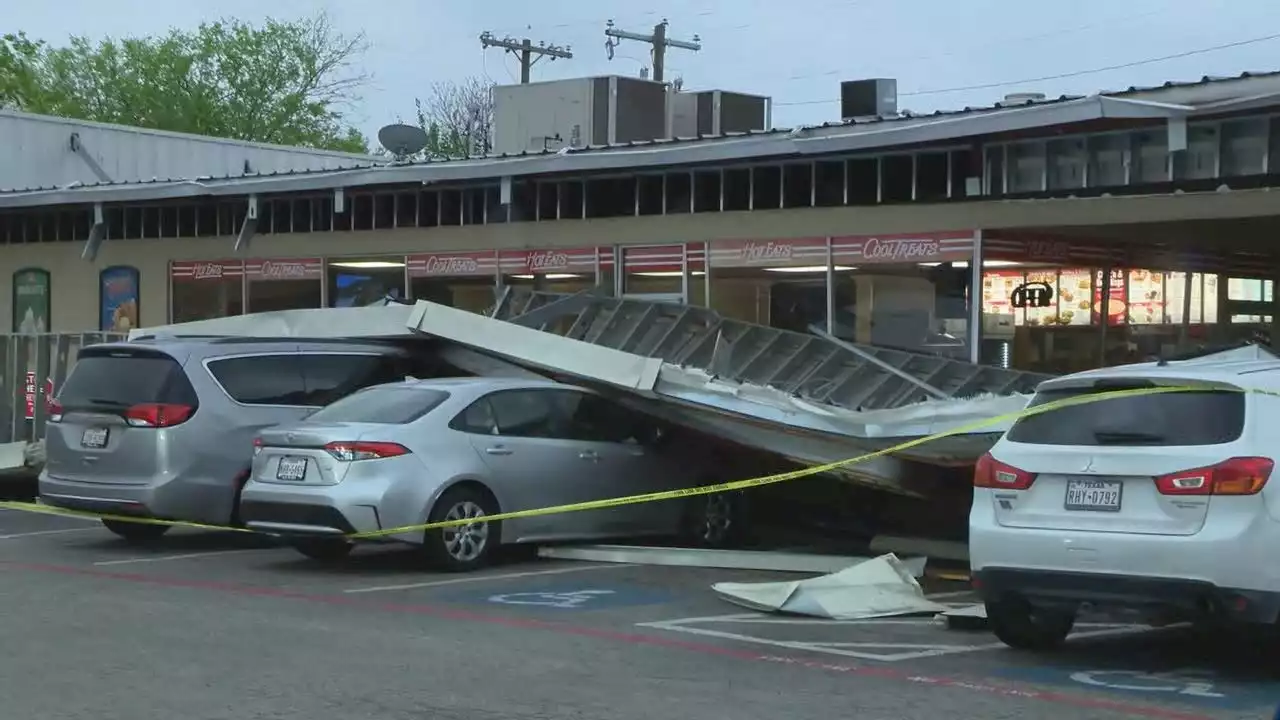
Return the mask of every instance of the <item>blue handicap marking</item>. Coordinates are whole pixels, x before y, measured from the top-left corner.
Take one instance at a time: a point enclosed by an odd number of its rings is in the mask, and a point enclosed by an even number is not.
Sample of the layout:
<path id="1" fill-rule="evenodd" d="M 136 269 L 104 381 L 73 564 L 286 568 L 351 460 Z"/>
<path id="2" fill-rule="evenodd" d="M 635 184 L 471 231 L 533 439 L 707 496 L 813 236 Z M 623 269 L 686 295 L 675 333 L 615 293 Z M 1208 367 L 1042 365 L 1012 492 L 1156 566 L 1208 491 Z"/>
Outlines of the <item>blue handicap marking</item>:
<path id="1" fill-rule="evenodd" d="M 1280 683 L 1264 680 L 1256 681 L 1225 679 L 1210 670 L 1191 668 L 1168 671 L 1155 671 L 1116 669 L 1082 669 L 1038 667 L 1001 668 L 998 675 L 1026 681 L 1074 686 L 1078 689 L 1101 690 L 1119 693 L 1144 695 L 1150 699 L 1161 699 L 1227 709 L 1248 709 L 1262 706 L 1275 707 L 1280 701 Z"/>
<path id="2" fill-rule="evenodd" d="M 479 601 L 491 604 L 537 609 L 562 610 L 596 610 L 666 603 L 670 596 L 650 589 L 618 585 L 602 586 L 567 586 L 538 587 L 533 589 L 518 588 L 500 591 L 488 590 L 478 596 L 474 593 L 457 597 L 461 601 L 473 603 Z"/>

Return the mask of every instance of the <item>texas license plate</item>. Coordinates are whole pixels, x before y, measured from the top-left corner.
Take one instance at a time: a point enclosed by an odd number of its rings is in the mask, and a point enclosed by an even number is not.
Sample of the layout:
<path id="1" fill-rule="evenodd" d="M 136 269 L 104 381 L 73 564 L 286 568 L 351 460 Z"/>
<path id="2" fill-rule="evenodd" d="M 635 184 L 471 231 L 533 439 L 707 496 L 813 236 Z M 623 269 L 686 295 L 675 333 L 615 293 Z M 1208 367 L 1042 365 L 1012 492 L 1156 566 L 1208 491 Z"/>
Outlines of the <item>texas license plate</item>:
<path id="1" fill-rule="evenodd" d="M 1064 507 L 1068 510 L 1115 512 L 1120 510 L 1123 483 L 1119 480 L 1089 479 L 1070 479 L 1067 484 Z"/>
<path id="2" fill-rule="evenodd" d="M 296 458 L 284 457 L 279 462 L 277 472 L 277 480 L 298 481 L 305 479 L 307 467 L 307 462 L 305 458 Z"/>
<path id="3" fill-rule="evenodd" d="M 86 448 L 97 449 L 104 448 L 107 443 L 109 435 L 109 428 L 87 428 L 82 435 L 82 446 Z"/>

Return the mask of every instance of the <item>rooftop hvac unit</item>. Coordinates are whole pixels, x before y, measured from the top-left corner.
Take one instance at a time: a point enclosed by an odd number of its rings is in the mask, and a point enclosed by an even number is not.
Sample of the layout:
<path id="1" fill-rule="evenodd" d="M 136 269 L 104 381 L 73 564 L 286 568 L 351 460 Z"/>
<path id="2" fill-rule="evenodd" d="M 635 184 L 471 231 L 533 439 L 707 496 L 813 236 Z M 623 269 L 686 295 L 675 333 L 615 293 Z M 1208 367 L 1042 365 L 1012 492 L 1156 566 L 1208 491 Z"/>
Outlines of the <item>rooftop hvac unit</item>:
<path id="1" fill-rule="evenodd" d="M 896 116 L 898 112 L 896 79 L 866 79 L 862 80 L 845 81 L 841 83 L 841 118 L 846 121 L 861 117 Z"/>

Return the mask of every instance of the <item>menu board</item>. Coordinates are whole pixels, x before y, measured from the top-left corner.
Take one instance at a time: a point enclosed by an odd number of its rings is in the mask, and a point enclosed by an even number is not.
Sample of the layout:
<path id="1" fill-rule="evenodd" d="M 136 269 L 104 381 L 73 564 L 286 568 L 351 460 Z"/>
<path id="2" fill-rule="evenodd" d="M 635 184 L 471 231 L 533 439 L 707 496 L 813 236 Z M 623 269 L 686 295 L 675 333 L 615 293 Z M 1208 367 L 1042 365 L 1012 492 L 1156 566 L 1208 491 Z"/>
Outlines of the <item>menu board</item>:
<path id="1" fill-rule="evenodd" d="M 1056 288 L 1057 282 L 1057 270 L 1042 270 L 1028 272 L 1025 279 L 1026 284 L 1037 283 L 1046 283 L 1049 287 L 1054 289 L 1053 299 L 1048 307 L 1026 307 L 1025 312 L 1026 317 L 1025 324 L 1031 326 L 1057 324 L 1059 316 L 1059 300 Z"/>
<path id="2" fill-rule="evenodd" d="M 1181 272 L 1172 272 L 1167 274 L 1166 283 L 1166 322 L 1170 324 L 1181 324 L 1184 320 L 1184 301 L 1186 297 L 1186 274 Z M 1197 273 L 1191 275 L 1190 314 L 1188 322 L 1192 324 L 1202 323 L 1204 315 L 1202 305 L 1203 299 L 1202 284 L 1205 277 Z M 1216 301 L 1216 283 L 1214 296 Z"/>
<path id="3" fill-rule="evenodd" d="M 1127 322 L 1134 324 L 1160 324 L 1164 322 L 1165 304 L 1164 273 L 1156 271 L 1138 270 L 1129 270 L 1127 300 Z"/>
<path id="4" fill-rule="evenodd" d="M 983 279 L 983 314 L 1013 314 L 1015 318 L 1015 325 L 1024 325 L 1024 313 L 1020 310 L 1012 308 L 1010 298 L 1013 290 L 1024 282 L 1024 274 L 1020 271 L 1005 271 L 985 272 Z"/>
<path id="5" fill-rule="evenodd" d="M 1060 269 L 1058 280 L 1058 293 L 1059 307 L 1057 325 L 1088 326 L 1091 322 L 1091 302 L 1092 274 L 1089 269 Z"/>
<path id="6" fill-rule="evenodd" d="M 1112 270 L 1110 274 L 1110 284 L 1106 311 L 1108 325 L 1120 325 L 1125 323 L 1128 313 L 1126 274 L 1125 270 Z M 1092 320 L 1095 324 L 1101 322 L 1102 307 L 1103 271 L 1097 271 L 1095 275 L 1095 284 L 1093 292 Z"/>

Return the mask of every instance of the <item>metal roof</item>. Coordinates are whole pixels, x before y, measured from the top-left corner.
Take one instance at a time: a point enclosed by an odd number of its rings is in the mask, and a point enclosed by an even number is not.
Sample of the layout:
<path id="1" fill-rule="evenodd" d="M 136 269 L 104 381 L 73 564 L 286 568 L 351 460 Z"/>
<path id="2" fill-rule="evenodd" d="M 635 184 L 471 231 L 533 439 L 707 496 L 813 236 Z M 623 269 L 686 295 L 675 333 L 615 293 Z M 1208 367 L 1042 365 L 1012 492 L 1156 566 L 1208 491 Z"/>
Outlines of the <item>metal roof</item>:
<path id="1" fill-rule="evenodd" d="M 482 157 L 318 170 L 160 180 L 143 183 L 101 183 L 72 188 L 49 188 L 0 193 L 0 208 L 76 203 L 144 201 L 189 197 L 316 191 L 385 184 L 425 184 L 562 173 L 657 169 L 677 165 L 738 162 L 763 158 L 802 158 L 818 154 L 871 150 L 976 137 L 998 133 L 1113 118 L 1177 119 L 1203 114 L 1275 105 L 1280 95 L 1280 70 L 1222 78 L 1206 77 L 1196 80 L 1077 96 L 912 115 L 858 118 L 845 122 L 806 127 L 726 134 L 713 137 L 664 139 L 615 145 Z"/>

